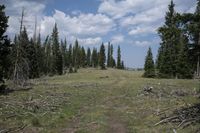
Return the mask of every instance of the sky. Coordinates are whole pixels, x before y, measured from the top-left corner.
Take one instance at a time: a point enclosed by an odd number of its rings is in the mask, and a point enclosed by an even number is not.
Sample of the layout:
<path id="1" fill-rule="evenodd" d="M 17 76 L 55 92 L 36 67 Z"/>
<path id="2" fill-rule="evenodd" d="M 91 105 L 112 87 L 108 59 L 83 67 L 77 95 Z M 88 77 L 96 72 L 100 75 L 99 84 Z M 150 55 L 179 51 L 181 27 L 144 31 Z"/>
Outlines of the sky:
<path id="1" fill-rule="evenodd" d="M 23 7 L 25 11 L 24 27 L 26 25 L 29 37 L 33 36 L 36 17 L 37 19 L 37 33 L 41 33 L 43 40 L 48 35 L 50 35 L 55 24 L 57 23 L 59 34 L 59 39 L 66 39 L 68 44 L 74 44 L 75 39 L 78 39 L 80 45 L 91 48 L 95 47 L 99 48 L 102 42 L 107 46 L 108 42 L 114 45 L 114 56 L 116 59 L 116 53 L 118 45 L 120 45 L 122 54 L 122 60 L 124 60 L 126 67 L 137 68 L 143 68 L 145 58 L 148 48 L 151 47 L 155 61 L 159 47 L 160 39 L 157 33 L 157 29 L 164 24 L 164 19 L 170 0 L 0 0 L 0 4 L 4 4 L 6 7 L 6 15 L 10 16 L 8 24 L 7 34 L 12 38 L 19 33 L 20 23 L 20 18 Z M 174 0 L 176 11 L 182 13 L 188 12 L 191 13 L 195 11 L 196 5 L 196 0 Z"/>

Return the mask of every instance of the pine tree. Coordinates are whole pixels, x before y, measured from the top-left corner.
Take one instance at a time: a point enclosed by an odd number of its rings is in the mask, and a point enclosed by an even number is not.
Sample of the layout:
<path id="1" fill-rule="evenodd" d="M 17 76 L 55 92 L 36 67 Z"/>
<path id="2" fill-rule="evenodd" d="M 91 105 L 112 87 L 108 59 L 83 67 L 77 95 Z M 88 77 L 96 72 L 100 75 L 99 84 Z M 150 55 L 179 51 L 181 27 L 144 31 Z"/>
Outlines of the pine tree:
<path id="1" fill-rule="evenodd" d="M 7 75 L 8 69 L 10 67 L 8 61 L 8 56 L 10 52 L 10 46 L 11 48 L 10 42 L 7 37 L 7 35 L 4 35 L 8 26 L 8 19 L 9 17 L 5 15 L 5 7 L 4 5 L 0 5 L 0 16 L 1 20 L 0 21 L 1 21 L 0 26 L 0 89 L 4 89 L 4 84 L 1 83 L 4 83 L 4 79 Z"/>
<path id="2" fill-rule="evenodd" d="M 67 53 L 68 55 L 67 50 L 67 43 L 65 38 L 64 43 L 61 39 L 61 52 L 63 60 L 63 68 L 66 69 L 67 67 L 68 62 Z"/>
<path id="3" fill-rule="evenodd" d="M 200 49 L 200 20 L 199 22 L 200 18 L 200 0 L 197 0 L 197 4 L 195 13 L 193 15 L 193 19 L 188 22 L 189 23 L 188 27 L 190 28 L 188 28 L 190 35 L 191 33 L 190 38 L 190 40 L 193 41 L 192 45 L 190 45 L 194 48 L 192 49 L 190 54 L 193 66 L 193 70 L 195 71 L 197 77 L 200 77 L 200 51 L 199 53 Z"/>
<path id="4" fill-rule="evenodd" d="M 86 55 L 84 47 L 82 47 L 80 53 L 81 51 L 80 56 L 81 59 L 80 62 L 81 67 L 85 67 L 86 63 Z"/>
<path id="5" fill-rule="evenodd" d="M 191 64 L 189 60 L 188 47 L 188 40 L 182 33 L 180 41 L 181 47 L 180 51 L 178 55 L 177 70 L 178 75 L 177 73 L 178 78 L 185 79 L 185 78 L 187 79 L 192 78 L 193 75 L 192 72 Z"/>
<path id="6" fill-rule="evenodd" d="M 121 69 L 123 69 L 124 71 L 125 67 L 124 62 L 123 60 L 121 63 Z"/>
<path id="7" fill-rule="evenodd" d="M 52 49 L 53 63 L 52 61 L 53 65 L 51 73 L 52 71 L 52 74 L 57 74 L 61 75 L 63 72 L 63 62 L 62 55 L 60 49 L 59 43 L 58 32 L 57 25 L 56 23 L 53 29 L 53 31 L 51 37 Z"/>
<path id="8" fill-rule="evenodd" d="M 79 60 L 80 54 L 79 56 L 80 52 L 79 54 L 80 47 L 77 39 L 75 42 L 75 44 L 73 48 L 73 56 L 72 57 L 73 61 L 72 59 L 73 64 L 73 68 L 74 67 L 78 68 L 80 64 L 80 58 Z"/>
<path id="9" fill-rule="evenodd" d="M 97 49 L 95 48 L 93 48 L 92 57 L 92 65 L 95 69 L 98 65 L 98 56 Z"/>
<path id="10" fill-rule="evenodd" d="M 117 55 L 117 68 L 120 69 L 121 69 L 121 51 L 120 46 L 118 46 Z"/>
<path id="11" fill-rule="evenodd" d="M 116 66 L 115 59 L 114 61 L 113 54 L 113 45 L 111 43 L 110 50 L 110 65 L 112 68 Z"/>
<path id="12" fill-rule="evenodd" d="M 45 63 L 44 71 L 46 75 L 49 74 L 51 74 L 51 72 L 53 68 L 53 58 L 52 53 L 51 42 L 51 38 L 48 37 L 50 36 L 47 36 L 44 43 L 45 51 L 45 60 L 44 65 Z"/>
<path id="13" fill-rule="evenodd" d="M 152 78 L 155 77 L 155 71 L 153 57 L 152 52 L 150 46 L 149 49 L 147 53 L 147 55 L 145 61 L 144 69 L 145 71 L 143 76 L 148 78 Z"/>
<path id="14" fill-rule="evenodd" d="M 106 69 L 105 66 L 106 57 L 105 54 L 105 47 L 103 43 L 102 44 L 100 48 L 99 59 L 99 64 L 102 70 L 105 69 Z"/>
<path id="15" fill-rule="evenodd" d="M 61 52 L 59 52 L 57 56 L 58 56 L 57 59 L 56 63 L 57 62 L 56 66 L 57 65 L 56 67 L 57 71 L 58 74 L 61 75 L 63 74 L 63 58 Z"/>
<path id="16" fill-rule="evenodd" d="M 72 52 L 72 48 L 73 50 L 72 45 L 71 43 L 69 46 L 68 54 L 68 58 L 67 56 L 68 60 L 68 67 L 72 67 L 73 63 L 72 59 L 73 61 Z"/>
<path id="17" fill-rule="evenodd" d="M 37 76 L 42 76 L 40 75 L 44 74 L 44 69 L 45 63 L 44 65 L 45 61 L 45 49 L 42 45 L 41 41 L 41 37 L 40 32 L 37 38 L 36 47 L 36 51 L 37 59 L 36 59 L 38 64 L 38 68 L 37 68 L 39 75 Z"/>
<path id="18" fill-rule="evenodd" d="M 28 46 L 27 55 L 29 62 L 29 78 L 33 79 L 34 78 L 39 78 L 39 73 L 40 75 L 39 70 L 39 63 L 37 53 L 38 55 L 37 50 L 37 46 L 33 40 L 32 37 Z"/>
<path id="19" fill-rule="evenodd" d="M 158 52 L 157 67 L 157 68 L 159 72 L 159 76 L 162 77 L 168 78 L 172 78 L 177 76 L 177 61 L 178 57 L 177 53 L 179 52 L 180 47 L 179 43 L 180 31 L 181 31 L 178 27 L 178 22 L 176 18 L 178 14 L 175 12 L 174 7 L 175 5 L 172 0 L 169 6 L 168 5 L 168 10 L 170 10 L 166 13 L 165 20 L 165 25 L 159 28 L 158 32 L 160 36 L 162 41 L 160 44 L 161 45 Z"/>
<path id="20" fill-rule="evenodd" d="M 90 67 L 91 65 L 91 51 L 89 47 L 87 50 L 87 67 Z"/>
<path id="21" fill-rule="evenodd" d="M 107 67 L 111 67 L 111 46 L 109 41 L 108 45 L 107 56 Z"/>

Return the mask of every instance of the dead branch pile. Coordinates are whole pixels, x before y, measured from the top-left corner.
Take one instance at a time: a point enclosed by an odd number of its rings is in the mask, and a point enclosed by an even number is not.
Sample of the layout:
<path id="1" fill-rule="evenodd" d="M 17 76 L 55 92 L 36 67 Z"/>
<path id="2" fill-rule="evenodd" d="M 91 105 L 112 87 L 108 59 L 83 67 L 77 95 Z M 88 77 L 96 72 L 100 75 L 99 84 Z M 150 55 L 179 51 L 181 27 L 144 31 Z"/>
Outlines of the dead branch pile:
<path id="1" fill-rule="evenodd" d="M 177 128 L 183 128 L 187 127 L 192 124 L 195 124 L 200 123 L 200 104 L 197 104 L 192 106 L 179 109 L 177 109 L 171 114 L 167 116 L 166 115 L 162 116 L 160 121 L 155 124 L 155 126 L 159 125 L 160 124 L 168 123 L 172 123 L 177 125 Z M 163 111 L 162 115 L 164 113 Z"/>
<path id="2" fill-rule="evenodd" d="M 22 118 L 26 117 L 35 118 L 47 117 L 61 112 L 60 111 L 61 107 L 69 103 L 68 102 L 68 101 L 70 94 L 66 93 L 58 93 L 46 91 L 45 93 L 41 94 L 37 94 L 32 92 L 26 97 L 19 98 L 19 97 L 14 98 L 6 97 L 0 97 L 0 123 L 0 133 L 3 132 L 12 132 L 21 129 L 21 130 L 26 126 L 24 122 L 23 124 Z M 13 120 L 14 119 L 15 121 L 18 120 L 18 122 L 22 123 L 21 126 L 16 127 L 11 125 L 13 124 L 9 122 Z M 15 99 L 17 100 L 12 100 Z"/>
<path id="3" fill-rule="evenodd" d="M 149 96 L 157 98 L 164 97 L 162 98 L 175 97 L 181 97 L 188 96 L 189 94 L 189 92 L 187 92 L 183 89 L 177 88 L 164 87 L 150 86 L 144 86 L 146 87 L 142 87 L 144 88 L 140 90 L 138 94 L 140 96 Z"/>

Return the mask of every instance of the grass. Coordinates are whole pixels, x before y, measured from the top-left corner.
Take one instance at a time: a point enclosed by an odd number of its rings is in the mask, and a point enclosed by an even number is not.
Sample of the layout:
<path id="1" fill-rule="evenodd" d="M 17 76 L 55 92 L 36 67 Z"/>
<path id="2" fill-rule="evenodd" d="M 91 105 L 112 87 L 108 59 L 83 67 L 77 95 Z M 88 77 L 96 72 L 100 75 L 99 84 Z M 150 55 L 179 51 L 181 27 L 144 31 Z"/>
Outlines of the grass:
<path id="1" fill-rule="evenodd" d="M 172 132 L 172 130 L 176 128 L 177 132 L 186 133 L 192 133 L 200 128 L 199 124 L 195 124 L 183 129 L 179 128 L 175 125 L 170 123 L 156 126 L 153 125 L 160 121 L 160 117 L 154 114 L 160 110 L 168 108 L 176 109 L 197 103 L 200 101 L 194 95 L 199 85 L 197 80 L 153 79 L 141 78 L 142 72 L 128 71 L 110 69 L 106 70 L 85 69 L 81 69 L 78 73 L 60 76 L 46 77 L 30 81 L 33 83 L 33 89 L 26 91 L 18 91 L 5 95 L 0 95 L 0 131 L 5 129 L 9 130 L 16 128 L 20 125 L 26 125 L 23 129 L 24 132 L 58 133 L 63 132 L 71 133 L 75 132 L 80 133 L 102 133 L 106 132 L 110 133 L 114 132 L 119 133 L 127 132 L 134 133 L 149 133 Z M 158 97 L 153 95 L 143 95 L 143 86 L 153 86 L 153 89 L 158 92 L 164 91 L 162 97 Z M 173 90 L 180 90 L 188 94 L 184 96 L 173 95 Z"/>

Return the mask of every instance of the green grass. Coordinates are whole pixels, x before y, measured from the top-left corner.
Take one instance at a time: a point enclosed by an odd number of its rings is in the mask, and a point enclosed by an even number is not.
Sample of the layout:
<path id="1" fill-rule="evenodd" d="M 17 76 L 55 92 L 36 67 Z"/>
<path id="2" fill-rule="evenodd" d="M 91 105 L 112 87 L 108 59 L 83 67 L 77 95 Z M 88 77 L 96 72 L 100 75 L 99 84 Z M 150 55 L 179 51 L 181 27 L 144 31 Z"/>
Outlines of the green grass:
<path id="1" fill-rule="evenodd" d="M 5 96 L 6 95 L 0 95 L 0 130 L 7 129 L 21 125 L 26 125 L 23 131 L 26 132 L 41 132 L 52 133 L 59 132 L 96 133 L 112 132 L 149 133 L 171 132 L 178 125 L 170 124 L 166 124 L 155 126 L 153 125 L 159 121 L 160 121 L 160 116 L 155 115 L 156 111 L 168 108 L 177 109 L 185 106 L 194 104 L 200 101 L 194 96 L 195 90 L 194 88 L 198 88 L 199 84 L 197 80 L 186 80 L 164 79 L 147 79 L 141 77 L 142 72 L 127 71 L 110 69 L 106 70 L 86 69 L 81 69 L 78 73 L 60 76 L 46 77 L 30 81 L 33 83 L 33 89 L 26 91 L 17 91 Z M 153 95 L 143 95 L 143 86 L 153 86 L 155 91 L 164 93 L 160 98 Z M 181 128 L 175 129 L 179 132 L 184 133 L 193 132 L 200 128 L 198 124 L 182 129 Z M 186 92 L 187 96 L 176 96 L 171 94 L 175 90 L 180 90 Z"/>

